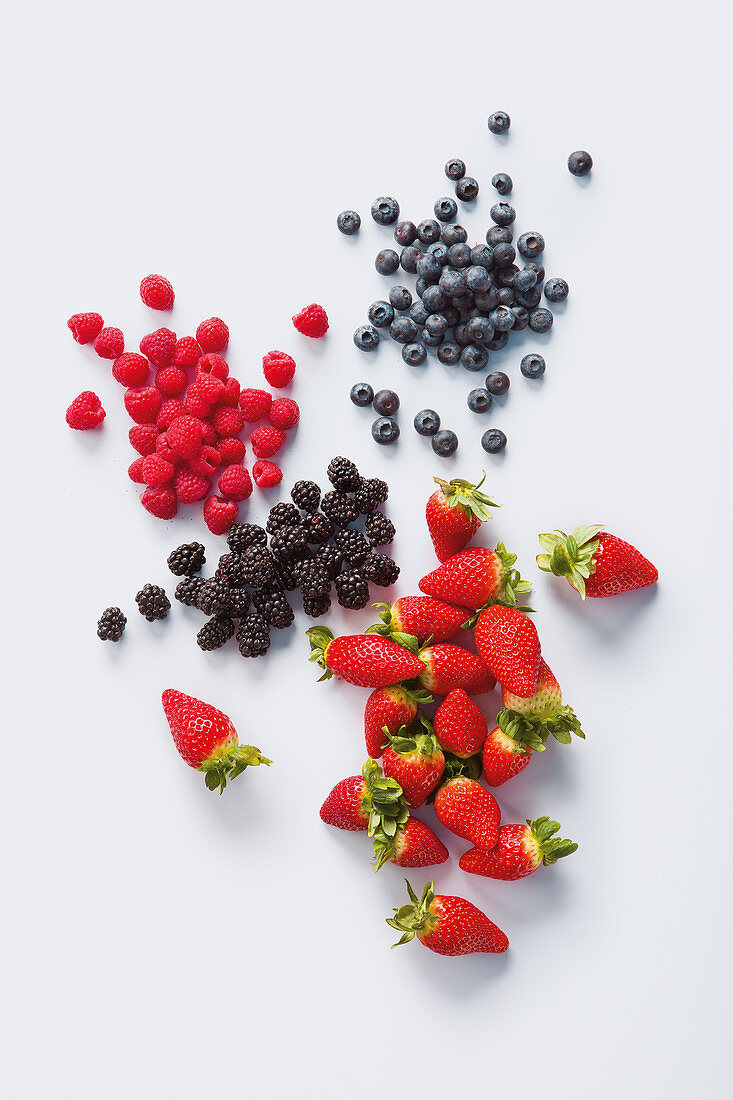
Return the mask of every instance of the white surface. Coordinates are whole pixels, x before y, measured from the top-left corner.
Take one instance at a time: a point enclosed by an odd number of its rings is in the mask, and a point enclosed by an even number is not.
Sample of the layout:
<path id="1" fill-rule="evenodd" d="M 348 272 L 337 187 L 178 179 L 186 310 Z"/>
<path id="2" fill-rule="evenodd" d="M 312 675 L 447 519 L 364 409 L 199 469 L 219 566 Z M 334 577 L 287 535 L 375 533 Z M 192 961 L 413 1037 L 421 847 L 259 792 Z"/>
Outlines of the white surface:
<path id="1" fill-rule="evenodd" d="M 724 602 L 728 593 L 729 279 L 727 17 L 710 1 L 688 5 L 459 5 L 270 6 L 247 19 L 240 4 L 25 5 L 12 13 L 5 68 L 4 349 L 6 528 L 5 858 L 2 1078 L 14 1098 L 369 1097 L 385 1081 L 396 1094 L 488 1092 L 521 1098 L 726 1096 L 730 741 L 722 688 L 730 657 Z M 148 625 L 135 613 L 133 594 L 148 579 L 174 587 L 163 563 L 170 547 L 205 532 L 193 510 L 168 526 L 144 514 L 126 477 L 128 424 L 108 366 L 72 343 L 64 321 L 75 310 L 98 309 L 134 342 L 169 317 L 149 313 L 136 296 L 142 274 L 164 271 L 178 293 L 171 326 L 183 334 L 214 312 L 231 323 L 230 364 L 241 381 L 256 385 L 261 354 L 274 345 L 294 352 L 303 423 L 284 460 L 286 482 L 322 474 L 334 450 L 389 478 L 403 594 L 433 565 L 421 512 L 435 473 L 473 476 L 483 467 L 502 507 L 486 536 L 511 545 L 532 578 L 537 531 L 599 520 L 638 544 L 661 569 L 656 593 L 583 606 L 560 581 L 537 577 L 534 600 L 545 653 L 589 732 L 586 743 L 551 750 L 499 794 L 507 821 L 550 812 L 581 847 L 565 864 L 513 885 L 473 879 L 451 864 L 435 872 L 439 890 L 463 893 L 486 909 L 511 936 L 508 956 L 442 960 L 415 943 L 395 952 L 385 918 L 404 896 L 398 868 L 372 875 L 366 838 L 324 828 L 316 812 L 327 790 L 362 764 L 361 710 L 367 692 L 317 680 L 307 660 L 303 616 L 264 662 L 244 664 L 235 651 L 203 656 L 194 645 L 195 614 L 176 605 L 168 623 Z M 373 254 L 392 237 L 369 222 L 369 200 L 388 192 L 418 221 L 448 189 L 441 165 L 460 154 L 482 184 L 476 213 L 461 219 L 482 236 L 496 170 L 513 175 L 519 227 L 546 234 L 548 272 L 568 277 L 572 293 L 549 338 L 525 339 L 503 356 L 513 387 L 495 418 L 511 439 L 503 459 L 488 460 L 478 445 L 484 423 L 465 409 L 465 393 L 481 379 L 439 367 L 409 372 L 393 345 L 366 359 L 351 346 L 351 332 L 385 284 L 372 270 Z M 218 703 L 277 764 L 247 774 L 218 799 L 176 758 L 158 700 L 171 684 Z M 348 404 L 348 387 L 363 377 L 401 392 L 403 438 L 394 450 L 378 450 L 369 437 L 369 415 Z M 434 405 L 462 439 L 456 460 L 441 464 L 410 428 L 415 410 Z M 102 432 L 72 435 L 62 421 L 67 401 L 85 387 L 98 390 L 109 413 Z M 312 299 L 325 303 L 333 325 L 327 341 L 312 345 L 291 330 L 289 314 Z M 100 645 L 93 632 L 101 609 L 118 601 L 130 615 L 123 645 Z M 541 386 L 519 377 L 519 355 L 539 347 L 549 365 Z M 365 225 L 357 240 L 340 237 L 333 219 L 347 205 L 360 210 Z M 564 169 L 568 152 L 587 146 L 597 167 L 580 183 Z M 485 117 L 500 108 L 513 117 L 508 141 L 489 136 Z M 11 394 L 30 385 L 36 405 L 18 415 Z M 328 619 L 334 629 L 368 624 L 369 613 Z M 249 518 L 264 519 L 265 499 L 255 495 Z"/>

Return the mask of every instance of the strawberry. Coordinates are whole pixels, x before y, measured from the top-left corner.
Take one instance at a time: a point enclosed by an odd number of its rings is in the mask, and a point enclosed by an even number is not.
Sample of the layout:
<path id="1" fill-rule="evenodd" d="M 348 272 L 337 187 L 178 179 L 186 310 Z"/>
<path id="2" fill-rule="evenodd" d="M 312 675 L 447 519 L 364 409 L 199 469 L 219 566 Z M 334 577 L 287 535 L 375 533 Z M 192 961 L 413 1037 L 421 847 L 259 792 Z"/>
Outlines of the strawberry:
<path id="1" fill-rule="evenodd" d="M 328 679 L 333 675 L 354 685 L 373 688 L 390 686 L 404 680 L 416 678 L 425 670 L 420 659 L 408 649 L 376 634 L 352 635 L 335 638 L 329 629 L 322 627 L 312 627 L 307 632 L 311 645 L 310 659 L 325 670 L 321 680 Z"/>
<path id="2" fill-rule="evenodd" d="M 376 689 L 370 694 L 365 707 L 364 720 L 365 743 L 369 756 L 377 759 L 381 757 L 383 748 L 389 735 L 396 734 L 402 726 L 409 727 L 417 716 L 419 703 L 432 703 L 432 696 L 422 691 L 409 691 L 400 684 Z"/>
<path id="3" fill-rule="evenodd" d="M 337 784 L 328 795 L 321 807 L 320 816 L 325 823 L 344 830 L 357 831 L 367 831 L 370 836 L 375 836 L 381 844 L 387 843 L 385 838 L 394 838 L 398 829 L 406 823 L 409 815 L 402 795 L 402 788 L 394 779 L 384 776 L 381 768 L 374 760 L 367 760 L 360 775 L 348 777 Z"/>
<path id="4" fill-rule="evenodd" d="M 530 875 L 541 865 L 549 865 L 577 850 L 577 843 L 555 837 L 561 826 L 547 817 L 541 817 L 523 824 L 507 824 L 501 827 L 497 844 L 490 852 L 475 847 L 466 852 L 459 860 L 459 865 L 464 871 L 486 877 L 508 881 L 513 881 Z"/>
<path id="5" fill-rule="evenodd" d="M 468 840 L 479 848 L 490 851 L 496 843 L 499 834 L 500 820 L 500 809 L 493 795 L 484 788 L 478 781 L 465 776 L 459 776 L 450 779 L 439 788 L 433 803 L 436 814 L 441 823 L 456 835 Z"/>
<path id="6" fill-rule="evenodd" d="M 584 739 L 585 735 L 572 708 L 562 704 L 562 695 L 559 683 L 544 660 L 540 658 L 536 690 L 530 697 L 524 697 L 511 693 L 505 686 L 502 691 L 503 709 L 497 717 L 503 731 L 511 737 L 524 742 L 533 748 L 542 750 L 549 734 L 564 745 L 570 743 L 572 734 Z"/>
<path id="7" fill-rule="evenodd" d="M 632 545 L 604 530 L 602 525 L 577 527 L 570 536 L 559 530 L 539 535 L 539 540 L 546 553 L 537 556 L 537 564 L 543 571 L 566 577 L 582 597 L 602 598 L 640 589 L 656 583 L 658 579 L 658 569 Z"/>
<path id="8" fill-rule="evenodd" d="M 426 507 L 426 516 L 428 528 L 438 559 L 442 562 L 465 548 L 475 535 L 483 522 L 490 518 L 489 507 L 498 507 L 492 499 L 479 491 L 486 474 L 476 486 L 464 480 L 457 479 L 447 482 L 437 477 L 433 479 L 439 487 L 429 498 Z"/>
<path id="9" fill-rule="evenodd" d="M 536 629 L 529 617 L 517 609 L 495 605 L 481 612 L 475 626 L 475 639 L 482 661 L 500 683 L 514 694 L 524 697 L 532 696 L 537 686 L 540 657 L 540 644 Z"/>
<path id="10" fill-rule="evenodd" d="M 247 745 L 239 745 L 237 732 L 226 714 L 207 703 L 174 689 L 166 689 L 162 695 L 162 703 L 176 747 L 186 763 L 204 773 L 207 789 L 223 791 L 228 779 L 234 779 L 249 766 L 268 765 L 272 762 L 263 756 L 258 748 Z"/>
<path id="11" fill-rule="evenodd" d="M 478 656 L 458 646 L 449 644 L 436 644 L 423 648 L 419 654 L 423 667 L 418 679 L 423 688 L 440 695 L 446 695 L 460 687 L 468 694 L 480 694 L 493 690 L 496 681 Z"/>
<path id="12" fill-rule="evenodd" d="M 423 719 L 423 732 L 410 732 L 403 726 L 397 735 L 391 736 L 383 754 L 382 763 L 384 774 L 396 780 L 402 788 L 407 805 L 413 808 L 423 805 L 429 795 L 436 787 L 443 773 L 445 762 L 444 755 L 427 720 Z"/>
<path id="13" fill-rule="evenodd" d="M 468 626 L 466 610 L 427 596 L 409 596 L 400 598 L 393 603 L 378 603 L 373 606 L 381 608 L 380 615 L 382 622 L 366 628 L 368 632 L 382 634 L 400 643 L 406 634 L 416 637 L 419 645 L 426 645 L 429 641 L 438 642 L 447 641 Z"/>
<path id="14" fill-rule="evenodd" d="M 441 955 L 454 956 L 478 952 L 501 953 L 507 950 L 509 943 L 507 936 L 486 915 L 470 902 L 460 897 L 435 894 L 432 880 L 426 884 L 419 900 L 408 881 L 407 888 L 411 903 L 394 910 L 394 918 L 386 918 L 389 925 L 403 933 L 396 946 L 409 942 L 416 936 L 429 949 Z"/>
<path id="15" fill-rule="evenodd" d="M 419 585 L 420 590 L 430 596 L 450 603 L 477 610 L 491 603 L 501 603 L 511 606 L 516 606 L 516 595 L 528 592 L 532 585 L 522 580 L 517 570 L 513 568 L 517 556 L 507 552 L 503 543 L 499 543 L 495 551 L 482 547 L 469 548 L 458 552 L 420 580 Z"/>
<path id="16" fill-rule="evenodd" d="M 387 860 L 400 867 L 420 867 L 441 864 L 449 859 L 449 851 L 429 826 L 417 818 L 410 816 L 404 826 L 400 827 L 393 838 L 381 837 L 375 839 L 375 870 L 379 870 Z"/>
<path id="17" fill-rule="evenodd" d="M 487 735 L 487 725 L 486 720 L 480 710 L 463 689 L 458 688 L 451 691 L 439 706 L 433 720 L 435 735 L 443 749 L 463 758 L 469 757 L 481 751 Z"/>
<path id="18" fill-rule="evenodd" d="M 525 769 L 531 760 L 532 751 L 527 744 L 512 737 L 502 727 L 502 715 L 508 712 L 501 712 L 497 719 L 497 726 L 488 733 L 483 748 L 482 758 L 484 776 L 489 786 L 494 787 L 499 786 Z"/>

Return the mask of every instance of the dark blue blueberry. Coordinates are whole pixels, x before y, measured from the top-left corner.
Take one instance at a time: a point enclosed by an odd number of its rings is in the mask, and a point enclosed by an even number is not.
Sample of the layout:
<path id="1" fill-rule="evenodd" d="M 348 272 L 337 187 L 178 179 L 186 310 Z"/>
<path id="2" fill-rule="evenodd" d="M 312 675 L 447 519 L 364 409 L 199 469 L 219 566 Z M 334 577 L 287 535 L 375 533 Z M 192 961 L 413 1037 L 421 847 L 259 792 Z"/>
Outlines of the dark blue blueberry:
<path id="1" fill-rule="evenodd" d="M 515 319 L 513 329 L 514 332 L 521 331 L 527 327 L 529 318 L 529 314 L 527 309 L 518 305 L 513 305 L 511 309 Z"/>
<path id="2" fill-rule="evenodd" d="M 375 441 L 381 445 L 390 445 L 398 440 L 400 433 L 400 428 L 396 421 L 387 416 L 381 416 L 372 423 L 371 430 L 372 435 Z"/>
<path id="3" fill-rule="evenodd" d="M 440 239 L 440 225 L 436 220 L 427 219 L 418 224 L 417 230 L 419 239 L 426 244 L 434 243 Z"/>
<path id="4" fill-rule="evenodd" d="M 465 161 L 455 158 L 448 161 L 445 166 L 445 174 L 447 178 L 453 181 L 458 181 L 465 175 L 466 169 Z"/>
<path id="5" fill-rule="evenodd" d="M 395 315 L 393 306 L 388 301 L 378 300 L 371 304 L 368 311 L 368 316 L 371 323 L 378 328 L 384 328 L 389 327 L 393 320 Z"/>
<path id="6" fill-rule="evenodd" d="M 540 286 L 536 285 L 524 292 L 515 292 L 515 299 L 517 304 L 527 309 L 533 309 L 537 307 L 541 299 L 542 292 Z"/>
<path id="7" fill-rule="evenodd" d="M 359 230 L 361 223 L 361 219 L 358 213 L 352 210 L 344 210 L 337 217 L 337 226 L 340 232 L 346 235 L 351 235 L 355 233 Z"/>
<path id="8" fill-rule="evenodd" d="M 439 284 L 440 290 L 449 297 L 456 297 L 465 294 L 467 287 L 466 279 L 463 273 L 450 267 L 445 267 L 442 272 L 440 277 Z"/>
<path id="9" fill-rule="evenodd" d="M 375 267 L 378 272 L 383 275 L 391 275 L 398 269 L 400 262 L 400 258 L 394 250 L 390 249 L 382 249 L 377 255 L 375 259 Z"/>
<path id="10" fill-rule="evenodd" d="M 503 350 L 507 345 L 509 338 L 509 332 L 503 332 L 501 333 L 496 333 L 493 339 L 487 342 L 486 346 L 489 351 L 496 352 Z"/>
<path id="11" fill-rule="evenodd" d="M 448 326 L 445 317 L 441 314 L 436 313 L 428 316 L 425 322 L 425 327 L 431 336 L 436 336 L 443 337 Z"/>
<path id="12" fill-rule="evenodd" d="M 513 264 L 516 254 L 515 250 L 512 244 L 506 243 L 500 243 L 494 246 L 493 253 L 494 266 L 497 268 L 506 267 Z"/>
<path id="13" fill-rule="evenodd" d="M 451 303 L 459 312 L 461 316 L 465 316 L 465 320 L 469 319 L 471 310 L 474 308 L 474 297 L 473 293 L 467 290 L 465 294 L 456 296 L 451 298 Z"/>
<path id="14" fill-rule="evenodd" d="M 392 416 L 396 413 L 400 406 L 400 399 L 396 392 L 389 389 L 383 389 L 376 392 L 373 401 L 374 410 L 383 416 Z"/>
<path id="15" fill-rule="evenodd" d="M 499 429 L 493 428 L 486 431 L 482 436 L 481 443 L 484 450 L 491 454 L 501 453 L 507 445 L 507 438 L 504 432 Z"/>
<path id="16" fill-rule="evenodd" d="M 427 356 L 427 352 L 425 346 L 420 343 L 411 343 L 403 346 L 402 351 L 402 357 L 405 363 L 411 366 L 419 366 L 425 363 Z"/>
<path id="17" fill-rule="evenodd" d="M 483 292 L 477 292 L 474 297 L 475 306 L 485 313 L 491 312 L 499 303 L 499 292 L 497 286 L 491 285 Z"/>
<path id="18" fill-rule="evenodd" d="M 493 249 L 488 245 L 476 245 L 471 248 L 470 257 L 471 265 L 483 267 L 488 270 L 493 266 Z"/>
<path id="19" fill-rule="evenodd" d="M 450 457 L 455 453 L 458 447 L 458 437 L 454 431 L 442 429 L 433 435 L 431 443 L 434 452 L 441 457 Z"/>
<path id="20" fill-rule="evenodd" d="M 529 379 L 535 379 L 540 377 L 544 374 L 546 364 L 543 356 L 535 353 L 530 353 L 523 357 L 520 364 L 520 370 L 523 376 Z"/>
<path id="21" fill-rule="evenodd" d="M 455 325 L 453 331 L 454 339 L 461 347 L 465 347 L 471 343 L 471 339 L 468 333 L 468 325 L 466 321 L 462 321 Z"/>
<path id="22" fill-rule="evenodd" d="M 356 329 L 353 336 L 353 340 L 356 347 L 360 350 L 368 352 L 375 350 L 380 340 L 379 332 L 371 324 L 365 324 Z"/>
<path id="23" fill-rule="evenodd" d="M 540 334 L 547 333 L 553 325 L 553 313 L 544 307 L 532 309 L 529 314 L 529 328 L 536 333 Z"/>
<path id="24" fill-rule="evenodd" d="M 441 314 L 445 318 L 448 329 L 449 328 L 456 324 L 460 319 L 460 315 L 457 309 L 452 305 L 450 305 L 441 310 Z"/>
<path id="25" fill-rule="evenodd" d="M 439 286 L 433 285 L 429 285 L 425 290 L 422 296 L 423 303 L 426 309 L 431 313 L 441 312 L 444 307 L 448 305 L 448 300 L 445 294 Z"/>
<path id="26" fill-rule="evenodd" d="M 500 304 L 490 313 L 490 320 L 496 332 L 508 332 L 514 326 L 514 317 L 510 307 Z"/>
<path id="27" fill-rule="evenodd" d="M 428 246 L 427 253 L 431 255 L 443 266 L 448 262 L 448 245 L 442 240 Z"/>
<path id="28" fill-rule="evenodd" d="M 505 173 L 497 173 L 492 177 L 491 184 L 497 191 L 497 192 L 503 196 L 510 194 L 513 188 L 513 182 L 511 177 Z"/>
<path id="29" fill-rule="evenodd" d="M 442 341 L 442 337 L 438 335 L 434 335 L 429 332 L 427 328 L 423 327 L 420 333 L 420 342 L 427 347 L 432 347 L 430 348 L 438 347 Z"/>
<path id="30" fill-rule="evenodd" d="M 491 284 L 491 279 L 487 269 L 483 266 L 475 266 L 468 267 L 465 273 L 466 284 L 471 291 L 476 292 L 481 292 L 487 290 Z"/>
<path id="31" fill-rule="evenodd" d="M 437 352 L 438 360 L 445 365 L 455 365 L 460 361 L 461 351 L 460 347 L 455 341 L 447 340 L 440 345 Z"/>
<path id="32" fill-rule="evenodd" d="M 437 200 L 434 205 L 434 213 L 436 218 L 442 222 L 450 222 L 456 217 L 458 208 L 455 200 L 449 197 L 444 197 Z"/>
<path id="33" fill-rule="evenodd" d="M 417 264 L 422 254 L 419 249 L 412 245 L 402 249 L 400 256 L 400 265 L 407 273 L 415 274 L 417 269 Z"/>
<path id="34" fill-rule="evenodd" d="M 397 221 L 399 214 L 399 205 L 394 198 L 387 196 L 383 196 L 375 199 L 371 206 L 371 216 L 376 223 L 382 225 L 390 225 Z"/>
<path id="35" fill-rule="evenodd" d="M 441 232 L 441 240 L 445 245 L 449 247 L 455 244 L 467 242 L 467 232 L 464 227 L 456 224 L 443 225 Z"/>
<path id="36" fill-rule="evenodd" d="M 579 150 L 570 154 L 567 162 L 569 171 L 576 176 L 585 176 L 591 171 L 593 164 L 590 154 L 585 151 Z"/>
<path id="37" fill-rule="evenodd" d="M 412 221 L 406 220 L 398 222 L 394 230 L 394 238 L 397 243 L 403 247 L 412 245 L 417 237 L 417 230 L 415 225 Z"/>
<path id="38" fill-rule="evenodd" d="M 463 269 L 471 265 L 471 250 L 465 242 L 459 242 L 449 247 L 449 262 L 455 268 Z"/>
<path id="39" fill-rule="evenodd" d="M 527 259 L 533 259 L 540 255 L 545 250 L 545 242 L 543 237 L 540 233 L 532 231 L 524 233 L 518 238 L 517 247 L 520 254 Z"/>
<path id="40" fill-rule="evenodd" d="M 422 302 L 420 301 L 415 301 L 409 309 L 409 315 L 416 324 L 421 327 L 425 324 L 429 315 Z"/>
<path id="41" fill-rule="evenodd" d="M 472 343 L 482 344 L 493 338 L 494 334 L 494 327 L 490 319 L 484 316 L 477 316 L 470 319 L 467 323 L 467 332 Z"/>
<path id="42" fill-rule="evenodd" d="M 515 298 L 511 287 L 506 287 L 502 286 L 499 290 L 499 305 L 511 309 L 515 303 Z"/>
<path id="43" fill-rule="evenodd" d="M 409 309 L 412 303 L 412 294 L 406 287 L 399 285 L 394 285 L 389 292 L 389 300 L 394 309 L 400 311 L 405 311 Z"/>
<path id="44" fill-rule="evenodd" d="M 541 285 L 545 278 L 545 268 L 540 264 L 532 261 L 526 264 L 526 267 L 534 270 L 537 276 L 537 284 Z"/>
<path id="45" fill-rule="evenodd" d="M 414 426 L 417 433 L 423 436 L 432 436 L 440 429 L 440 417 L 434 410 L 428 409 L 424 409 L 417 413 L 414 419 Z"/>
<path id="46" fill-rule="evenodd" d="M 390 335 L 395 341 L 405 344 L 413 342 L 417 335 L 418 329 L 414 321 L 408 316 L 403 315 L 395 318 L 389 328 Z"/>
<path id="47" fill-rule="evenodd" d="M 421 299 L 423 297 L 424 293 L 427 288 L 428 284 L 425 279 L 418 277 L 415 284 L 415 290 L 417 297 Z"/>
<path id="48" fill-rule="evenodd" d="M 512 224 L 516 217 L 516 210 L 510 204 L 504 203 L 495 203 L 490 210 L 490 216 L 495 223 L 500 226 L 506 227 Z"/>
<path id="49" fill-rule="evenodd" d="M 500 396 L 505 394 L 508 390 L 510 386 L 510 381 L 508 377 L 504 372 L 498 371 L 494 371 L 489 374 L 486 379 L 485 386 L 488 392 L 494 396 Z M 376 397 L 375 399 L 375 408 L 376 406 Z"/>
<path id="50" fill-rule="evenodd" d="M 374 392 L 372 386 L 365 382 L 354 384 L 350 391 L 350 399 L 357 407 L 367 407 L 372 404 L 374 397 Z"/>
<path id="51" fill-rule="evenodd" d="M 513 263 L 506 266 L 500 267 L 494 272 L 494 281 L 500 288 L 505 287 L 509 287 L 513 288 L 514 278 L 519 269 Z"/>
<path id="52" fill-rule="evenodd" d="M 498 135 L 507 133 L 510 127 L 510 116 L 505 112 L 499 111 L 491 114 L 488 119 L 488 127 L 491 133 Z"/>
<path id="53" fill-rule="evenodd" d="M 485 236 L 487 244 L 493 248 L 497 245 L 506 243 L 509 244 L 513 241 L 513 232 L 507 227 L 495 225 L 488 229 Z"/>
<path id="54" fill-rule="evenodd" d="M 512 284 L 515 291 L 524 292 L 533 287 L 537 281 L 537 275 L 535 270 L 531 267 L 527 266 L 516 273 Z"/>
<path id="55" fill-rule="evenodd" d="M 568 283 L 563 278 L 552 278 L 545 283 L 544 293 L 547 300 L 552 303 L 562 302 L 567 298 L 569 291 Z"/>
<path id="56" fill-rule="evenodd" d="M 426 285 L 437 283 L 441 274 L 442 266 L 437 257 L 429 253 L 421 255 L 417 263 L 417 275 L 425 281 Z"/>
<path id="57" fill-rule="evenodd" d="M 477 197 L 479 190 L 479 186 L 477 182 L 474 178 L 466 176 L 457 182 L 455 188 L 455 192 L 458 199 L 463 202 L 473 201 Z"/>
<path id="58" fill-rule="evenodd" d="M 484 389 L 477 388 L 469 392 L 467 396 L 467 403 L 468 407 L 472 412 L 482 414 L 487 412 L 490 408 L 493 402 L 492 396 Z"/>
<path id="59" fill-rule="evenodd" d="M 463 348 L 461 355 L 461 364 L 467 371 L 476 372 L 485 369 L 489 357 L 488 352 L 484 346 L 473 344 L 469 344 Z"/>

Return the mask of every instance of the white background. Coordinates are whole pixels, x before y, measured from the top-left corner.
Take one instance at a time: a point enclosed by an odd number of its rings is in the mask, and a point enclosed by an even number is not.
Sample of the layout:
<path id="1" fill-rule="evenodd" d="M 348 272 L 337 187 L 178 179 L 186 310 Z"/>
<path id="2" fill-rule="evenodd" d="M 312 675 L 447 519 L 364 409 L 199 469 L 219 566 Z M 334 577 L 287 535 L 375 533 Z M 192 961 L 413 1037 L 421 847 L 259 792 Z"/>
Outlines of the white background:
<path id="1" fill-rule="evenodd" d="M 4 74 L 3 362 L 5 526 L 4 860 L 2 1073 L 9 1098 L 359 1097 L 441 1091 L 531 1098 L 728 1096 L 730 764 L 728 596 L 730 415 L 729 20 L 718 3 L 294 5 L 83 3 L 18 5 L 6 25 Z M 465 894 L 492 915 L 512 939 L 508 955 L 442 959 L 415 943 L 395 951 L 384 919 L 405 895 L 399 869 L 371 873 L 367 840 L 323 827 L 317 809 L 331 785 L 362 766 L 362 690 L 314 681 L 301 616 L 264 661 L 244 663 L 234 649 L 204 656 L 195 646 L 196 613 L 176 604 L 167 623 L 147 625 L 132 600 L 145 581 L 174 586 L 164 559 L 174 544 L 207 534 L 195 509 L 166 525 L 146 515 L 128 478 L 127 419 L 108 365 L 72 342 L 65 319 L 78 310 L 98 310 L 127 333 L 128 347 L 161 322 L 185 334 L 214 312 L 231 323 L 230 364 L 243 384 L 258 385 L 262 352 L 277 346 L 295 354 L 302 423 L 284 458 L 286 482 L 322 475 L 333 452 L 351 454 L 368 474 L 388 477 L 403 595 L 434 565 L 421 514 L 435 474 L 475 477 L 484 466 L 501 508 L 484 539 L 505 539 L 531 578 L 545 654 L 587 729 L 587 742 L 552 748 L 499 794 L 506 821 L 550 813 L 581 846 L 575 856 L 516 885 L 469 878 L 453 862 L 435 871 L 438 890 Z M 482 184 L 477 204 L 461 220 L 482 239 L 496 170 L 512 174 L 519 229 L 544 232 L 548 273 L 567 277 L 572 291 L 549 337 L 522 337 L 494 361 L 512 377 L 510 394 L 483 420 L 465 409 L 465 393 L 482 378 L 437 364 L 411 372 L 388 343 L 369 359 L 352 347 L 351 332 L 386 286 L 373 270 L 373 254 L 392 239 L 367 216 L 372 197 L 392 193 L 416 222 L 450 189 L 441 168 L 450 156 L 462 156 Z M 562 582 L 535 574 L 536 532 L 602 521 L 659 564 L 657 591 L 583 605 Z M 247 773 L 219 799 L 176 757 L 159 702 L 168 685 L 217 703 L 276 764 Z M 350 384 L 364 378 L 400 391 L 402 440 L 390 450 L 372 444 L 368 414 L 348 403 Z M 435 406 L 462 441 L 454 461 L 439 462 L 410 426 L 420 407 Z M 109 414 L 101 432 L 71 433 L 62 419 L 70 398 L 86 387 L 98 391 Z M 150 314 L 136 295 L 141 275 L 165 272 L 178 293 L 172 316 Z M 313 299 L 326 305 L 333 325 L 326 341 L 311 344 L 292 330 L 289 315 Z M 118 648 L 96 640 L 95 619 L 111 603 L 125 607 L 130 623 Z M 510 444 L 500 459 L 485 457 L 478 440 L 488 423 L 504 427 Z M 548 358 L 541 385 L 520 378 L 518 358 L 536 348 Z M 335 214 L 346 206 L 361 211 L 364 230 L 351 241 L 336 233 Z M 579 182 L 564 167 L 569 151 L 589 148 L 594 174 Z M 485 117 L 500 108 L 513 117 L 508 140 L 489 135 Z M 371 614 L 330 616 L 335 631 L 366 626 Z M 254 495 L 247 518 L 263 520 L 274 495 Z M 206 536 L 210 562 L 222 547 Z"/>

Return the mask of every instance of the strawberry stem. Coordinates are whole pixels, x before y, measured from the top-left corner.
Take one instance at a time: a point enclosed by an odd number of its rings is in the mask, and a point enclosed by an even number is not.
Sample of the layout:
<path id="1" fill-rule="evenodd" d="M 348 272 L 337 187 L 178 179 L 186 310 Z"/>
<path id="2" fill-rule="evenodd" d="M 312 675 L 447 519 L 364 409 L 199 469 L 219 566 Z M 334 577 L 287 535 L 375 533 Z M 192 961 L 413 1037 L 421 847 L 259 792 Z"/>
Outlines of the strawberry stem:
<path id="1" fill-rule="evenodd" d="M 500 507 L 488 496 L 479 490 L 487 477 L 484 471 L 483 476 L 479 483 L 473 484 L 462 479 L 454 479 L 449 482 L 437 477 L 433 478 L 445 497 L 449 506 L 458 508 L 469 518 L 475 518 L 483 522 L 490 518 L 489 508 Z"/>
<path id="2" fill-rule="evenodd" d="M 559 859 L 571 854 L 577 850 L 578 844 L 569 840 L 554 837 L 560 828 L 559 823 L 546 817 L 541 817 L 533 820 L 527 819 L 532 835 L 536 842 L 544 865 L 553 864 Z"/>
<path id="3" fill-rule="evenodd" d="M 246 745 L 226 746 L 215 751 L 199 765 L 198 770 L 204 773 L 205 782 L 207 789 L 215 791 L 218 787 L 221 795 L 229 780 L 233 780 L 249 766 L 269 765 L 273 762 L 262 755 L 259 749 L 253 746 Z"/>
<path id="4" fill-rule="evenodd" d="M 405 880 L 411 904 L 406 904 L 394 910 L 394 917 L 386 919 L 387 924 L 404 934 L 392 947 L 399 946 L 412 940 L 417 933 L 436 923 L 436 919 L 430 912 L 430 907 L 434 899 L 434 884 L 432 879 L 425 885 L 421 897 L 417 897 L 408 880 Z"/>
<path id="5" fill-rule="evenodd" d="M 541 533 L 538 538 L 545 553 L 536 556 L 537 566 L 543 571 L 551 573 L 559 577 L 566 577 L 571 584 L 585 600 L 585 582 L 595 571 L 594 556 L 598 548 L 598 536 L 604 529 L 604 525 L 579 526 L 569 535 L 560 530 L 549 533 Z"/>

